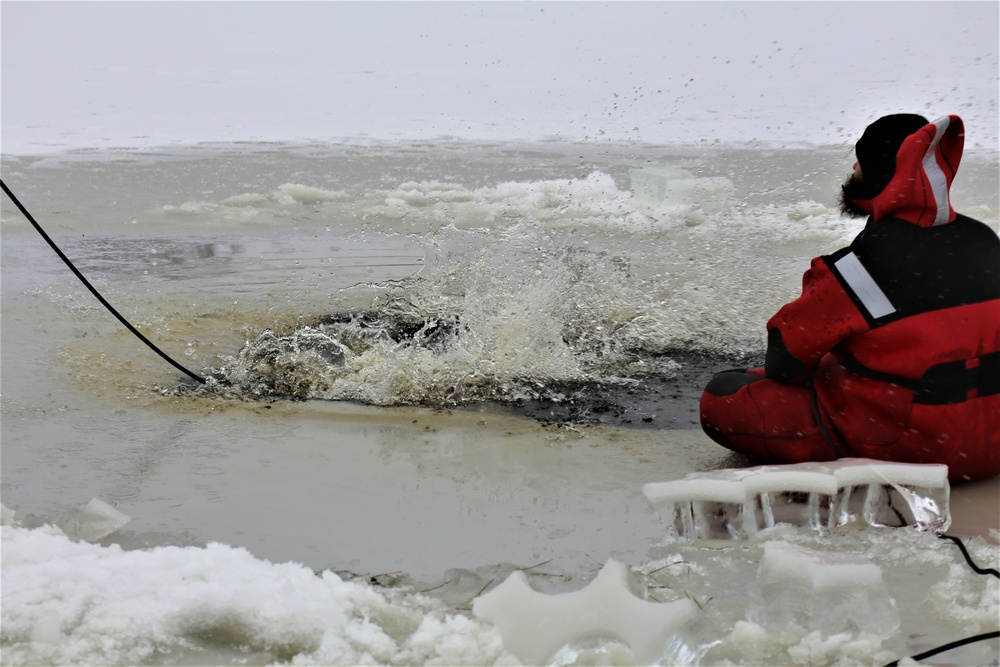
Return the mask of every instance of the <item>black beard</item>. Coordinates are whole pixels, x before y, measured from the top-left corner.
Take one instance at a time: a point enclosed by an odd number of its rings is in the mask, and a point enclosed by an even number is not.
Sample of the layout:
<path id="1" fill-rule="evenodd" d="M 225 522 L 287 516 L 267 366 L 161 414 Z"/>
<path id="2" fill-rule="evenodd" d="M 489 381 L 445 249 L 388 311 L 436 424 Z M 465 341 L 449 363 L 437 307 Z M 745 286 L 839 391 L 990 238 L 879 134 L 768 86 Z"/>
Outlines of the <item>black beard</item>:
<path id="1" fill-rule="evenodd" d="M 867 217 L 869 214 L 853 202 L 856 200 L 868 198 L 863 180 L 852 173 L 841 187 L 840 200 L 840 206 L 842 215 L 855 218 Z"/>

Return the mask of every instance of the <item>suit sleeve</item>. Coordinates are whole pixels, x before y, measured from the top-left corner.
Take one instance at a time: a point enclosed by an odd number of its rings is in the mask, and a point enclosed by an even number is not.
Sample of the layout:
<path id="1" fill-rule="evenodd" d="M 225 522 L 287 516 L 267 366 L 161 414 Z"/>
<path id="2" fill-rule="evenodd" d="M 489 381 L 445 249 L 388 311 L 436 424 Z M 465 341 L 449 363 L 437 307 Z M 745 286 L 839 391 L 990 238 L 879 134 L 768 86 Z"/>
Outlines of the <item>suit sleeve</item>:
<path id="1" fill-rule="evenodd" d="M 869 325 L 828 264 L 824 256 L 813 260 L 810 269 L 803 275 L 803 289 L 800 297 L 782 307 L 767 323 L 768 345 L 765 361 L 766 376 L 785 383 L 802 383 L 808 380 L 824 355 L 846 338 L 868 330 Z"/>

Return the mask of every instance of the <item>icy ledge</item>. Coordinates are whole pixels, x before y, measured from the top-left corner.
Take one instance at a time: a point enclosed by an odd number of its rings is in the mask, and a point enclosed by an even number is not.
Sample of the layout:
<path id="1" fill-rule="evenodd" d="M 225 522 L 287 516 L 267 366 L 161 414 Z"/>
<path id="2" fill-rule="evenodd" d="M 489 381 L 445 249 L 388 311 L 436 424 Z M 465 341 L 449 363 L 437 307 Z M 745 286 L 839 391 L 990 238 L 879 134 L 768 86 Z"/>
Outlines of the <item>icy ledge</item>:
<path id="1" fill-rule="evenodd" d="M 681 480 L 646 484 L 642 490 L 667 527 L 667 540 L 691 541 L 702 539 L 740 540 L 755 535 L 759 530 L 785 523 L 821 531 L 856 522 L 874 526 L 908 527 L 929 531 L 945 531 L 950 524 L 948 471 L 945 465 L 890 463 L 865 459 L 842 459 L 834 462 L 812 463 L 724 470 L 690 474 Z"/>

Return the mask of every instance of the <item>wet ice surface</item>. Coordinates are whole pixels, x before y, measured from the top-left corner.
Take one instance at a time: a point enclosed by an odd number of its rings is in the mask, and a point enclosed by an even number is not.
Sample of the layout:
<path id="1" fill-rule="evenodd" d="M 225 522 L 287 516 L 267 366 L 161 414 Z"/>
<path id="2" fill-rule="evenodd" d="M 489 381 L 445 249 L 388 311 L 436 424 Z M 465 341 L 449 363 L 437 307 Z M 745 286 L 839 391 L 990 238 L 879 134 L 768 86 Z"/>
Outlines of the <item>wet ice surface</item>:
<path id="1" fill-rule="evenodd" d="M 824 533 L 784 523 L 762 530 L 749 539 L 712 548 L 670 540 L 652 548 L 644 562 L 628 566 L 612 558 L 578 576 L 557 575 L 543 562 L 528 566 L 507 563 L 447 571 L 441 580 L 426 583 L 401 574 L 368 577 L 259 560 L 246 551 L 215 543 L 202 547 L 164 547 L 127 551 L 112 543 L 71 542 L 56 527 L 22 528 L 8 515 L 4 527 L 4 663 L 255 664 L 290 661 L 297 664 L 594 664 L 880 664 L 995 627 L 1000 595 L 997 580 L 972 573 L 954 546 L 927 532 L 854 523 Z M 996 664 L 996 643 L 983 642 L 947 654 L 948 664 Z M 972 539 L 969 550 L 981 565 L 997 566 L 996 547 Z"/>

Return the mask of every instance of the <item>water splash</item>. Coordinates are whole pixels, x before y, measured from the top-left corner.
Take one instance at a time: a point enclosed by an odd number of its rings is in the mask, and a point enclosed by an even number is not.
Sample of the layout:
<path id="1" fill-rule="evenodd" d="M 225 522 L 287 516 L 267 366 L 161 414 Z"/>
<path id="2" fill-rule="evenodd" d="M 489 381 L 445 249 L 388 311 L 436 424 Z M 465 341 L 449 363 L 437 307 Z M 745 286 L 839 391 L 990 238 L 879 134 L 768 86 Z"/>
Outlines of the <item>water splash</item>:
<path id="1" fill-rule="evenodd" d="M 567 387 L 582 384 L 628 385 L 643 375 L 670 373 L 675 365 L 657 349 L 649 350 L 641 331 L 653 305 L 630 275 L 628 257 L 607 252 L 518 233 L 484 234 L 486 242 L 469 249 L 472 233 L 450 228 L 430 239 L 429 247 L 436 256 L 419 275 L 405 281 L 375 285 L 380 293 L 367 310 L 329 314 L 287 333 L 267 329 L 248 340 L 237 356 L 226 359 L 215 376 L 250 397 L 289 396 L 305 399 L 356 400 L 378 405 L 406 404 L 461 405 L 485 400 L 505 402 L 543 397 L 557 400 Z"/>

